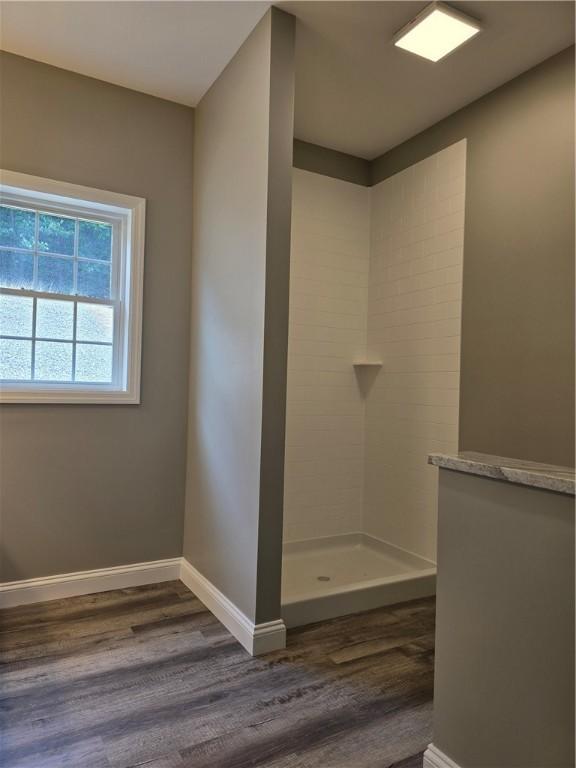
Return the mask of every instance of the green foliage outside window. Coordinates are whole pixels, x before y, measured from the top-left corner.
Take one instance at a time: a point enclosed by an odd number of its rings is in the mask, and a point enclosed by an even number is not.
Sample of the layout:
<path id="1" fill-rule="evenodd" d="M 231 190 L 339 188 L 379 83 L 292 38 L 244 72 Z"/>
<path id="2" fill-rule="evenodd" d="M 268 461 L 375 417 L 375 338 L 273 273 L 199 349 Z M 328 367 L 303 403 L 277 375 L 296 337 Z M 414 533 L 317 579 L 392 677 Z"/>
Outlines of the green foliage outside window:
<path id="1" fill-rule="evenodd" d="M 39 255 L 37 269 L 37 289 L 48 292 L 71 293 L 74 289 L 72 258 L 77 248 L 78 263 L 76 292 L 81 295 L 104 298 L 109 297 L 111 272 L 110 267 L 112 247 L 112 226 L 107 223 L 73 218 L 0 205 L 0 247 L 0 280 L 0 285 L 15 288 L 31 288 L 34 268 L 32 254 L 21 253 L 18 249 L 54 254 L 65 258 Z"/>

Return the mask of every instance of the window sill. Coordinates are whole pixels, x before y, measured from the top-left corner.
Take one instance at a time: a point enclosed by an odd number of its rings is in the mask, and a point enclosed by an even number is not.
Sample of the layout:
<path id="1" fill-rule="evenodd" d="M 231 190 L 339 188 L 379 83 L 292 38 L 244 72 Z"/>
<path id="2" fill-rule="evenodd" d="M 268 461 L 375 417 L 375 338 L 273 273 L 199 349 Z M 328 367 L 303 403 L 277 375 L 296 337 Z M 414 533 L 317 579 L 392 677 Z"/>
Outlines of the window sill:
<path id="1" fill-rule="evenodd" d="M 73 390 L 61 388 L 34 390 L 0 388 L 0 404 L 53 404 L 84 405 L 88 404 L 105 405 L 140 405 L 140 392 L 134 392 L 108 389 L 100 390 L 89 389 L 79 390 Z"/>

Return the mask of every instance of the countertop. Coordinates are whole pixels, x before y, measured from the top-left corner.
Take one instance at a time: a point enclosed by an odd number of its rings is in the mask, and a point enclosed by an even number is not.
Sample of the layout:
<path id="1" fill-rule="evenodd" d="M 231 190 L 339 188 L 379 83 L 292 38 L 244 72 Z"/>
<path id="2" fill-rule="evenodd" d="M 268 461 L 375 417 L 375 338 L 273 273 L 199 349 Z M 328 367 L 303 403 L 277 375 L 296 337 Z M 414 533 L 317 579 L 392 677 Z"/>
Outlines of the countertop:
<path id="1" fill-rule="evenodd" d="M 455 454 L 449 454 L 431 453 L 428 458 L 428 463 L 446 469 L 507 481 L 513 483 L 557 492 L 570 495 L 575 495 L 575 472 L 574 468 L 552 465 L 466 451 Z"/>

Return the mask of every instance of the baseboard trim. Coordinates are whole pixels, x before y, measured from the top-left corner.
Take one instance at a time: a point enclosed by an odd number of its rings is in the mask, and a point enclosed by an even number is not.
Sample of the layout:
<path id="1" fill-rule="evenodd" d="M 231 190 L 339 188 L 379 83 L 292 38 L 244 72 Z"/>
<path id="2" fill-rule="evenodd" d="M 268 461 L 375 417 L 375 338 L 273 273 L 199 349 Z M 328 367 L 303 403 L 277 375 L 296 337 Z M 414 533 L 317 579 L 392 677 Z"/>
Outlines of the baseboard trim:
<path id="1" fill-rule="evenodd" d="M 430 744 L 424 753 L 423 764 L 423 768 L 461 768 L 458 764 L 433 744 Z"/>
<path id="2" fill-rule="evenodd" d="M 285 648 L 286 644 L 286 627 L 282 619 L 270 622 L 255 624 L 228 598 L 211 582 L 205 577 L 183 557 L 181 563 L 180 579 L 221 622 L 249 653 L 254 656 Z"/>
<path id="3" fill-rule="evenodd" d="M 101 569 L 63 574 L 47 577 L 4 583 L 0 584 L 0 609 L 88 594 L 180 579 L 181 557 L 168 559 L 159 560 Z"/>
<path id="4" fill-rule="evenodd" d="M 241 610 L 183 557 L 168 559 L 95 570 L 56 575 L 47 577 L 10 582 L 0 584 L 0 609 L 118 589 L 145 585 L 180 579 L 223 624 L 251 655 L 258 655 L 285 648 L 286 644 L 286 627 L 283 620 L 255 624 L 249 620 Z"/>

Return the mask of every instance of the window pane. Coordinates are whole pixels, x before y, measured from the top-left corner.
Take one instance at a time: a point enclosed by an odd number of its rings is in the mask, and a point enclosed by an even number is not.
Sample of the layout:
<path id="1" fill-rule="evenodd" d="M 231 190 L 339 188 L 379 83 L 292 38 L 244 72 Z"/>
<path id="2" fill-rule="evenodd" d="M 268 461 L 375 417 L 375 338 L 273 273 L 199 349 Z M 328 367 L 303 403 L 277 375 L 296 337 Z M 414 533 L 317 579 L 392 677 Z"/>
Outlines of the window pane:
<path id="1" fill-rule="evenodd" d="M 0 335 L 32 337 L 33 309 L 33 299 L 30 297 L 26 297 L 6 295 L 0 295 Z"/>
<path id="2" fill-rule="evenodd" d="M 70 343 L 37 341 L 35 349 L 35 379 L 40 380 L 61 381 L 65 382 L 71 380 L 72 376 L 72 344 Z"/>
<path id="3" fill-rule="evenodd" d="M 80 341 L 89 341 L 112 342 L 113 338 L 113 324 L 114 314 L 113 307 L 101 305 L 78 303 L 77 308 L 77 324 L 76 339 Z"/>
<path id="4" fill-rule="evenodd" d="M 12 251 L 0 251 L 0 286 L 12 288 L 33 288 L 34 258 L 31 254 L 20 253 Z"/>
<path id="5" fill-rule="evenodd" d="M 100 298 L 110 298 L 110 266 L 107 264 L 100 264 L 92 262 L 78 261 L 77 293 L 81 295 Z"/>
<path id="6" fill-rule="evenodd" d="M 74 305 L 72 301 L 58 301 L 47 299 L 37 299 L 37 305 L 36 328 L 36 337 L 73 340 L 73 319 Z"/>
<path id="7" fill-rule="evenodd" d="M 31 376 L 32 341 L 5 339 L 0 338 L 0 379 L 21 379 L 30 380 Z"/>
<path id="8" fill-rule="evenodd" d="M 108 224 L 81 220 L 79 223 L 79 246 L 78 255 L 85 258 L 111 261 L 112 237 L 112 226 Z"/>
<path id="9" fill-rule="evenodd" d="M 38 274 L 37 289 L 41 291 L 48 292 L 68 294 L 72 294 L 73 288 L 73 260 L 64 258 L 45 256 L 38 256 Z"/>
<path id="10" fill-rule="evenodd" d="M 84 344 L 77 344 L 76 351 L 76 372 L 75 379 L 79 382 L 89 382 L 110 383 L 112 380 L 112 347 L 104 345 Z"/>
<path id="11" fill-rule="evenodd" d="M 45 251 L 72 256 L 74 252 L 75 220 L 73 219 L 47 214 L 39 214 L 39 227 L 38 250 Z"/>
<path id="12" fill-rule="evenodd" d="M 33 249 L 35 244 L 35 212 L 6 206 L 0 206 L 0 245 L 4 246 L 20 248 Z"/>

